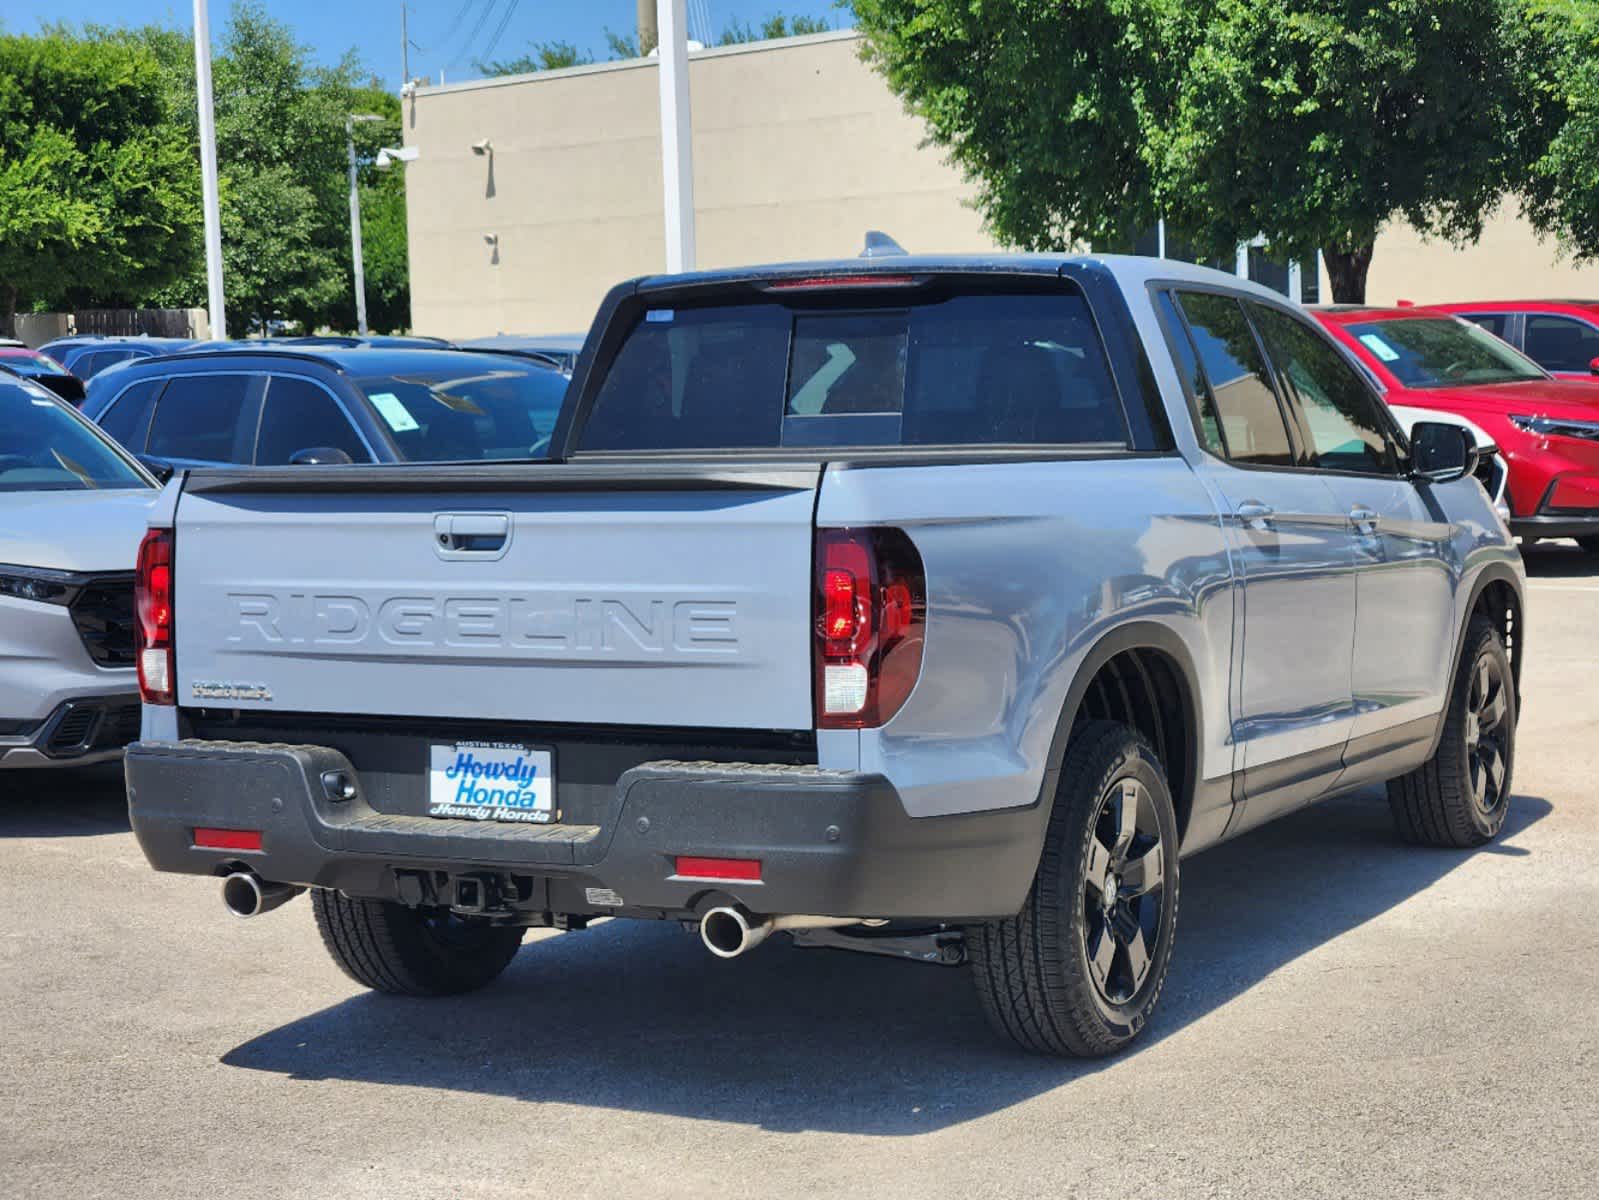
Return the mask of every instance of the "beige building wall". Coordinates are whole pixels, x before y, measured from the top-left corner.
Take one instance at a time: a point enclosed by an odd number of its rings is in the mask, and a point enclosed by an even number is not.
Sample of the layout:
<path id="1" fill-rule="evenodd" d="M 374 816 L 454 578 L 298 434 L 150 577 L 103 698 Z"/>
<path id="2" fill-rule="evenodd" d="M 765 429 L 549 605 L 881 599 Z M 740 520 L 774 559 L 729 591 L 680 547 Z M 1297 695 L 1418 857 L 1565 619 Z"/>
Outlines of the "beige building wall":
<path id="1" fill-rule="evenodd" d="M 406 104 L 405 137 L 421 154 L 406 168 L 414 328 L 432 334 L 461 338 L 501 332 L 543 333 L 585 329 L 606 288 L 622 279 L 665 269 L 657 69 L 653 61 L 633 61 L 419 90 Z M 690 63 L 699 267 L 853 255 L 868 228 L 884 229 L 912 250 L 958 252 L 992 249 L 959 175 L 923 142 L 923 130 L 858 56 L 859 39 L 843 32 L 696 52 Z M 474 155 L 472 145 L 490 140 L 493 155 Z"/>
<path id="2" fill-rule="evenodd" d="M 1393 226 L 1379 237 L 1368 276 L 1367 302 L 1389 305 L 1402 298 L 1424 304 L 1466 300 L 1599 297 L 1599 264 L 1578 267 L 1560 256 L 1553 240 L 1540 240 L 1512 200 L 1506 202 L 1488 223 L 1479 242 L 1458 250 L 1445 241 L 1427 240 L 1408 227 Z M 1331 292 L 1324 279 L 1322 295 L 1330 298 Z"/>
<path id="3" fill-rule="evenodd" d="M 413 319 L 417 331 L 460 338 L 503 332 L 546 333 L 585 330 L 605 290 L 624 278 L 665 270 L 657 65 L 638 60 L 419 90 L 405 105 L 405 139 L 421 153 L 406 167 Z M 695 52 L 690 60 L 699 267 L 854 255 L 867 228 L 884 229 L 914 252 L 979 252 L 995 248 L 968 202 L 971 192 L 877 75 L 859 59 L 859 37 L 843 32 Z M 1495 217 L 1478 245 L 1461 251 L 1397 227 L 1380 237 L 1369 279 L 1369 300 L 1381 303 L 1500 297 L 1599 295 L 1599 267 L 1572 268 L 1509 208 Z M 472 147 L 486 139 L 493 153 L 475 154 Z M 1321 296 L 1332 296 L 1324 274 Z"/>

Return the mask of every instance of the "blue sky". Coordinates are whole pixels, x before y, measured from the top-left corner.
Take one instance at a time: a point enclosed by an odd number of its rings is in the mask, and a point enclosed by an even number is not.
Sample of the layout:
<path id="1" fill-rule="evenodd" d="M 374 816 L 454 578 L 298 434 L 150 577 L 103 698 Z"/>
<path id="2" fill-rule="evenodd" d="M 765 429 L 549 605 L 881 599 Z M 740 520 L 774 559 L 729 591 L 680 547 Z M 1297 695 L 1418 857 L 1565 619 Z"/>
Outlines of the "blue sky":
<path id="1" fill-rule="evenodd" d="M 411 53 L 411 74 L 453 80 L 477 75 L 470 65 L 475 57 L 509 58 L 521 53 L 531 41 L 570 40 L 602 61 L 606 56 L 604 28 L 631 33 L 636 19 L 636 0 L 410 0 L 410 35 L 419 47 Z M 400 0 L 264 0 L 269 12 L 292 27 L 301 41 L 312 48 L 318 61 L 333 61 L 354 47 L 365 66 L 393 89 L 400 77 Z M 193 3 L 176 0 L 6 0 L 0 8 L 0 27 L 11 33 L 31 33 L 44 21 L 174 25 L 190 29 Z M 688 0 L 691 36 L 700 37 L 703 25 L 711 42 L 734 19 L 753 26 L 772 14 L 821 16 L 836 28 L 849 25 L 848 14 L 829 0 Z M 232 0 L 210 0 L 213 36 L 221 34 Z M 490 56 L 489 51 L 496 30 L 502 30 Z"/>

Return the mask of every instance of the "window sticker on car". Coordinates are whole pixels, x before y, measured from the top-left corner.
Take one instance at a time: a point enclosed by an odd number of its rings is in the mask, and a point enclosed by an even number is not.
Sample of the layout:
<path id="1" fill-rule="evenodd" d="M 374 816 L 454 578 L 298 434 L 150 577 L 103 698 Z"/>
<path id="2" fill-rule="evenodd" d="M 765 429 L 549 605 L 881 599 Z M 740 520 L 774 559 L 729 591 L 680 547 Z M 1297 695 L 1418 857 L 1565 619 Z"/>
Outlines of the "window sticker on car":
<path id="1" fill-rule="evenodd" d="M 419 424 L 412 416 L 395 394 L 383 392 L 369 393 L 369 398 L 376 409 L 394 432 L 399 433 L 414 431 L 420 428 Z"/>
<path id="2" fill-rule="evenodd" d="M 648 323 L 671 323 L 675 317 L 675 310 L 669 309 L 658 309 L 656 310 L 647 310 L 645 319 Z"/>
<path id="3" fill-rule="evenodd" d="M 1380 359 L 1385 362 L 1394 362 L 1400 358 L 1400 354 L 1396 351 L 1378 334 L 1369 333 L 1360 336 L 1359 340 Z"/>

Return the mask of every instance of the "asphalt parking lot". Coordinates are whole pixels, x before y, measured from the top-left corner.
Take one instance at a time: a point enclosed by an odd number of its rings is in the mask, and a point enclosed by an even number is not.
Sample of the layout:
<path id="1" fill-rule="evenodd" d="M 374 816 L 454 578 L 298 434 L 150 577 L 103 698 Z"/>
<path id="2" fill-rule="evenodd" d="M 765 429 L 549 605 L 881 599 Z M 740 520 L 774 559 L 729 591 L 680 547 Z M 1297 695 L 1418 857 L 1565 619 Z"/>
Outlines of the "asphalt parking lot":
<path id="1" fill-rule="evenodd" d="M 413 1001 L 362 994 L 325 957 L 304 900 L 247 924 L 225 914 L 214 883 L 150 873 L 128 830 L 118 777 L 0 777 L 0 1195 L 23 1197 L 266 1197 L 999 1196 L 1593 1196 L 1599 1183 L 1599 818 L 1592 794 L 1599 761 L 1599 562 L 1563 543 L 1529 553 L 1532 588 L 1514 807 L 1502 842 L 1476 853 L 1410 849 L 1394 841 L 1380 790 L 1314 808 L 1186 863 L 1176 964 L 1150 1037 L 1122 1059 L 1079 1065 L 1022 1057 L 990 1037 L 964 972 L 771 944 L 737 963 L 716 962 L 675 926 L 610 923 L 576 934 L 534 933 L 507 976 L 485 992 L 459 1000 Z"/>

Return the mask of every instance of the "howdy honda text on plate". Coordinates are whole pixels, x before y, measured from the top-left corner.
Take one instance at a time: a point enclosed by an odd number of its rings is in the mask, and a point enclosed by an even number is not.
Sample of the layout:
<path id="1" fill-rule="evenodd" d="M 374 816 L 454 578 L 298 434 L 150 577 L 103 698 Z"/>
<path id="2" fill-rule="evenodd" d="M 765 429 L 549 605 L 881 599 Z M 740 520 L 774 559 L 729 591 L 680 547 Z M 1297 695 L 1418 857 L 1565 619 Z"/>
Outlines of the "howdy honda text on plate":
<path id="1" fill-rule="evenodd" d="M 554 819 L 551 753 L 509 743 L 461 742 L 450 744 L 433 744 L 430 748 L 429 792 L 429 816 L 548 824 Z"/>

